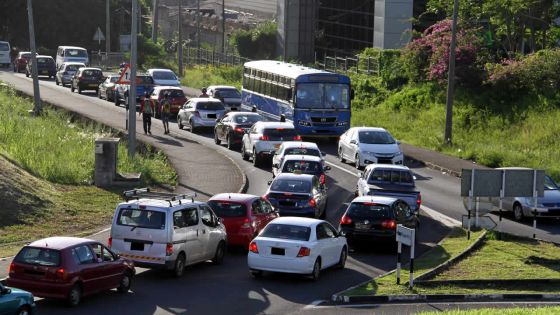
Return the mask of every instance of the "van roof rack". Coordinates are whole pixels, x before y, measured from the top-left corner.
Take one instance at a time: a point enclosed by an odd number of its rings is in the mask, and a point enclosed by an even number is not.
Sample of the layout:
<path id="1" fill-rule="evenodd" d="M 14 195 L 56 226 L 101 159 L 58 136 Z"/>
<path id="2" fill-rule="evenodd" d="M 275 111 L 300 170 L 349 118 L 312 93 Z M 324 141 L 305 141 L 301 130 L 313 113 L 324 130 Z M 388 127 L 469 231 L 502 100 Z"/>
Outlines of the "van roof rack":
<path id="1" fill-rule="evenodd" d="M 134 199 L 138 200 L 141 198 L 154 199 L 161 200 L 169 202 L 169 206 L 173 206 L 173 202 L 178 202 L 178 204 L 182 204 L 182 200 L 187 199 L 191 199 L 192 202 L 194 202 L 194 198 L 197 197 L 196 192 L 187 194 L 179 194 L 163 192 L 159 192 L 151 191 L 150 188 L 141 188 L 139 189 L 128 190 L 123 192 L 123 197 L 127 202 Z"/>

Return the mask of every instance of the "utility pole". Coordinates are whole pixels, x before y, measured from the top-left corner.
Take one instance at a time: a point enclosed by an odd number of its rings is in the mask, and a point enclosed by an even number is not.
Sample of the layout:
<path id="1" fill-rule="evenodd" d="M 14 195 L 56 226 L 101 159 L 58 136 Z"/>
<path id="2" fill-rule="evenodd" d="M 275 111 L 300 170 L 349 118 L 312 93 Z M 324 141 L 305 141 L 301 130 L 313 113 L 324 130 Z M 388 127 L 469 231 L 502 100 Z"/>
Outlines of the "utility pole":
<path id="1" fill-rule="evenodd" d="M 137 15 L 138 21 L 138 34 L 142 34 L 142 7 L 140 3 L 138 6 L 138 17 Z"/>
<path id="2" fill-rule="evenodd" d="M 182 31 L 182 0 L 179 0 L 178 11 L 178 47 L 177 45 L 178 59 L 179 77 L 183 77 L 183 60 Z"/>
<path id="3" fill-rule="evenodd" d="M 159 0 L 153 0 L 153 5 L 152 30 L 152 41 L 155 43 L 157 43 L 158 30 L 159 14 Z"/>
<path id="4" fill-rule="evenodd" d="M 137 28 L 138 0 L 132 0 L 131 37 L 130 70 L 131 70 L 130 77 L 130 87 L 128 95 L 128 112 L 129 116 L 128 135 L 128 150 L 129 156 L 134 157 L 136 150 L 136 84 L 137 56 Z"/>
<path id="5" fill-rule="evenodd" d="M 225 0 L 222 0 L 222 38 L 222 53 L 225 53 L 226 49 L 225 50 L 226 44 L 226 31 L 225 26 L 226 22 L 225 11 Z"/>
<path id="6" fill-rule="evenodd" d="M 200 0 L 197 0 L 197 14 L 196 18 L 197 30 L 197 58 L 200 58 Z"/>
<path id="7" fill-rule="evenodd" d="M 105 38 L 106 44 L 106 64 L 108 67 L 109 63 L 110 43 L 111 43 L 110 38 L 111 38 L 110 33 L 111 24 L 110 21 L 110 0 L 106 0 L 106 40 Z"/>
<path id="8" fill-rule="evenodd" d="M 456 40 L 458 12 L 458 0 L 454 0 L 453 14 L 452 25 L 452 34 L 450 46 L 449 64 L 448 75 L 447 97 L 446 106 L 446 117 L 445 126 L 444 143 L 448 145 L 452 145 L 452 127 L 453 105 L 453 99 L 455 79 Z"/>
<path id="9" fill-rule="evenodd" d="M 31 50 L 32 72 L 33 83 L 34 99 L 34 108 L 32 113 L 35 115 L 40 115 L 42 112 L 42 105 L 40 96 L 40 92 L 38 78 L 37 57 L 36 59 L 37 54 L 35 42 L 34 24 L 33 19 L 32 0 L 28 0 L 27 3 L 28 14 L 29 34 L 30 46 Z"/>

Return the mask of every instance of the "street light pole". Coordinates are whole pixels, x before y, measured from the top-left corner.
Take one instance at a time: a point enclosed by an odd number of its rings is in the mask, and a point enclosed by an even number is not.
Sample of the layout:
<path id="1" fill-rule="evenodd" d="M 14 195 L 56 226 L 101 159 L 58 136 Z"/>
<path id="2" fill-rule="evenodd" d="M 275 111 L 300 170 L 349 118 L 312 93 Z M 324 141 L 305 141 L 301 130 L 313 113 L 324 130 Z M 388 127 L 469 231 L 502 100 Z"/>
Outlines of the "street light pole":
<path id="1" fill-rule="evenodd" d="M 452 127 L 453 105 L 453 98 L 455 79 L 456 40 L 457 26 L 458 4 L 458 0 L 454 0 L 453 14 L 452 25 L 452 34 L 450 46 L 449 64 L 448 75 L 447 97 L 446 106 L 446 116 L 445 127 L 444 142 L 448 145 L 452 145 Z"/>
<path id="2" fill-rule="evenodd" d="M 182 33 L 182 0 L 179 0 L 178 15 L 178 50 L 177 48 L 178 54 L 178 58 L 179 76 L 182 77 L 183 75 L 183 60 Z"/>
<path id="3" fill-rule="evenodd" d="M 153 5 L 152 32 L 152 41 L 155 43 L 157 43 L 158 30 L 159 14 L 158 9 L 159 11 L 159 5 L 158 0 L 153 0 Z"/>
<path id="4" fill-rule="evenodd" d="M 130 80 L 128 98 L 128 112 L 129 116 L 128 133 L 128 152 L 129 156 L 134 157 L 136 150 L 136 89 L 137 51 L 137 28 L 138 0 L 132 0 L 131 36 L 130 73 Z"/>
<path id="5" fill-rule="evenodd" d="M 32 0 L 28 0 L 27 3 L 28 15 L 29 33 L 30 47 L 31 51 L 32 73 L 33 82 L 34 100 L 34 105 L 33 114 L 38 115 L 42 114 L 42 105 L 40 96 L 40 92 L 38 78 L 37 58 L 36 57 L 37 53 L 36 49 L 34 28 L 33 15 L 32 4 Z"/>
<path id="6" fill-rule="evenodd" d="M 200 0 L 197 0 L 197 14 L 196 18 L 197 30 L 197 58 L 200 58 Z"/>
<path id="7" fill-rule="evenodd" d="M 110 40 L 111 37 L 110 32 L 111 27 L 110 18 L 110 0 L 106 0 L 106 37 L 105 42 L 106 40 L 106 45 L 107 63 L 110 51 L 110 45 L 111 41 Z"/>
<path id="8" fill-rule="evenodd" d="M 225 11 L 225 0 L 222 0 L 222 53 L 225 53 L 226 41 L 226 33 L 225 26 L 226 22 Z"/>

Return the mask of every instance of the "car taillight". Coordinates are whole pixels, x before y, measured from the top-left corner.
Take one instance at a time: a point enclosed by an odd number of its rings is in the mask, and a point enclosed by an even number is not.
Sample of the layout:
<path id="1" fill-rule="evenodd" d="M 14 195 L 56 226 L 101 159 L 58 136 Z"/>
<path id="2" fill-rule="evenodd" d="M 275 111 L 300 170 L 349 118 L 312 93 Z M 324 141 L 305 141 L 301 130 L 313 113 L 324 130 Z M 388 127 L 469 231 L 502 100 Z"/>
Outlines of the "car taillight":
<path id="1" fill-rule="evenodd" d="M 396 221 L 394 220 L 384 220 L 383 222 L 382 220 L 381 226 L 386 229 L 395 229 L 396 227 Z"/>
<path id="2" fill-rule="evenodd" d="M 320 180 L 321 184 L 322 184 L 324 185 L 326 181 L 325 174 L 321 174 L 320 176 Z"/>
<path id="3" fill-rule="evenodd" d="M 194 116 L 199 117 L 200 117 L 200 115 L 199 111 L 194 111 L 193 114 Z"/>
<path id="4" fill-rule="evenodd" d="M 297 135 L 293 137 L 293 140 L 296 141 L 301 141 L 301 139 L 302 141 L 301 136 Z"/>
<path id="5" fill-rule="evenodd" d="M 316 200 L 312 198 L 312 199 L 309 200 L 309 204 L 311 207 L 315 207 L 316 205 Z"/>
<path id="6" fill-rule="evenodd" d="M 250 243 L 249 247 L 249 251 L 253 252 L 254 253 L 259 253 L 258 248 L 256 242 L 255 243 L 254 241 Z"/>
<path id="7" fill-rule="evenodd" d="M 173 253 L 173 244 L 171 243 L 167 243 L 166 248 L 166 254 L 167 256 L 171 256 Z"/>
<path id="8" fill-rule="evenodd" d="M 85 78 L 80 76 L 81 77 L 78 77 L 79 82 L 80 81 L 83 81 Z"/>
<path id="9" fill-rule="evenodd" d="M 9 265 L 8 272 L 10 275 L 15 274 L 15 266 L 13 262 Z"/>
<path id="10" fill-rule="evenodd" d="M 305 247 L 301 247 L 298 252 L 297 257 L 302 257 L 309 256 L 310 254 L 310 248 Z"/>
<path id="11" fill-rule="evenodd" d="M 269 201 L 268 195 L 266 194 L 262 196 L 263 199 Z"/>
<path id="12" fill-rule="evenodd" d="M 421 205 L 422 201 L 421 194 L 419 193 L 416 200 L 417 208 L 419 209 Z"/>
<path id="13" fill-rule="evenodd" d="M 109 237 L 108 240 L 108 247 L 111 248 L 112 246 L 112 237 Z"/>
<path id="14" fill-rule="evenodd" d="M 244 228 L 249 228 L 251 227 L 251 223 L 252 223 L 250 218 L 246 217 L 243 219 L 243 223 L 241 227 Z"/>
<path id="15" fill-rule="evenodd" d="M 56 278 L 59 280 L 64 280 L 65 276 L 65 270 L 62 268 L 60 268 L 56 270 Z"/>
<path id="16" fill-rule="evenodd" d="M 340 224 L 343 225 L 348 225 L 352 224 L 352 219 L 348 216 L 346 214 L 344 215 L 343 215 L 340 221 Z"/>
<path id="17" fill-rule="evenodd" d="M 237 128 L 233 129 L 237 132 L 242 133 L 244 133 L 244 129 L 239 127 L 235 127 Z"/>
<path id="18" fill-rule="evenodd" d="M 260 136 L 259 140 L 269 141 L 269 136 L 265 135 L 261 136 Z"/>

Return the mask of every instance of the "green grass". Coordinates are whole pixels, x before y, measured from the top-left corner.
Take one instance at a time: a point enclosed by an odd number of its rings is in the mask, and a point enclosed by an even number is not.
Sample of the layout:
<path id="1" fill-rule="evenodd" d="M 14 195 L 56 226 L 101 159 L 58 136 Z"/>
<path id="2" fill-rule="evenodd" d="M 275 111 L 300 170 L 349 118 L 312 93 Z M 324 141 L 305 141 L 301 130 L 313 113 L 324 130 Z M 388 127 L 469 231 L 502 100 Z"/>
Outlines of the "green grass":
<path id="1" fill-rule="evenodd" d="M 193 66 L 185 69 L 184 76 L 180 83 L 183 85 L 195 88 L 199 88 L 206 87 L 210 85 L 230 85 L 241 89 L 242 71 L 242 66 L 223 66 L 219 67 L 209 66 Z"/>
<path id="2" fill-rule="evenodd" d="M 493 315 L 499 312 L 499 314 L 504 315 L 551 315 L 560 314 L 560 306 L 545 306 L 543 307 L 524 307 L 502 308 L 498 309 L 494 308 L 485 308 L 469 310 L 451 310 L 447 311 L 427 312 L 421 312 L 417 314 L 421 315 Z"/>

